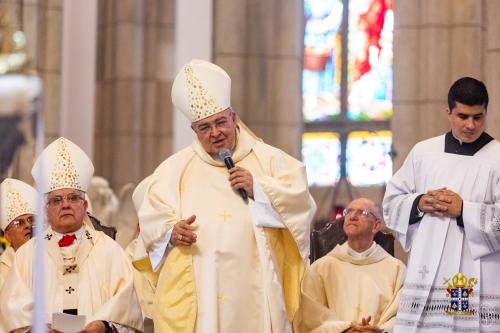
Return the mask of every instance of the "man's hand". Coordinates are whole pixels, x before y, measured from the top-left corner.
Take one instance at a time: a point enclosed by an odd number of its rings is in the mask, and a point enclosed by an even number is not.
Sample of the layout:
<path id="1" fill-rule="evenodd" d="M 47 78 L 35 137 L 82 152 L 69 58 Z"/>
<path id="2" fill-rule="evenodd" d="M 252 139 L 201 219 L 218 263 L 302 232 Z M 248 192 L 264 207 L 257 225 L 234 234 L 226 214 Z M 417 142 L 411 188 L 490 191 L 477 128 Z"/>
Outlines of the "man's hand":
<path id="1" fill-rule="evenodd" d="M 420 198 L 418 206 L 419 210 L 434 216 L 444 216 L 457 218 L 461 214 L 462 206 L 462 200 L 460 196 L 456 193 L 446 188 L 440 188 L 440 189 L 429 191 Z"/>
<path id="2" fill-rule="evenodd" d="M 174 246 L 189 246 L 196 242 L 197 235 L 193 231 L 194 227 L 192 225 L 197 216 L 193 215 L 187 219 L 181 220 L 174 225 L 170 241 Z"/>
<path id="3" fill-rule="evenodd" d="M 249 197 L 253 199 L 254 195 L 253 190 L 253 178 L 252 174 L 248 170 L 238 166 L 235 166 L 229 170 L 229 179 L 231 186 L 233 190 L 238 191 L 240 188 L 245 190 Z"/>
<path id="4" fill-rule="evenodd" d="M 446 207 L 447 207 L 445 216 L 456 218 L 462 214 L 462 209 L 463 201 L 460 195 L 450 190 L 447 189 L 437 194 L 436 198 L 440 201 L 444 202 Z"/>
<path id="5" fill-rule="evenodd" d="M 380 328 L 374 325 L 370 325 L 369 323 L 371 319 L 371 315 L 367 317 L 362 319 L 360 323 L 356 323 L 356 322 L 351 323 L 351 327 L 347 330 L 344 332 L 353 333 L 359 333 L 357 332 L 366 333 L 380 333 Z"/>
<path id="6" fill-rule="evenodd" d="M 105 331 L 105 327 L 103 322 L 99 320 L 95 320 L 97 321 L 93 321 L 86 325 L 82 333 L 104 333 Z"/>

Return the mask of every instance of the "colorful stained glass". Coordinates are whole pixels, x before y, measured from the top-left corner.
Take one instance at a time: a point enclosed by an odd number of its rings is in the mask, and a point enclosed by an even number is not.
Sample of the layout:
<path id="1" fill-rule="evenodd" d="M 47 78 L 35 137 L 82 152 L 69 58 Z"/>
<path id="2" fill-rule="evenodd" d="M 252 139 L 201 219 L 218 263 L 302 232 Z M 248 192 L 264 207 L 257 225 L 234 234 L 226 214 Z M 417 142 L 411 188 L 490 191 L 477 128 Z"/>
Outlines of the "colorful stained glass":
<path id="1" fill-rule="evenodd" d="M 340 168 L 339 164 L 340 146 L 339 136 L 337 133 L 323 132 L 318 132 L 316 133 L 304 133 L 302 137 L 302 155 L 306 168 L 309 185 L 324 186 L 332 186 L 340 177 Z"/>
<path id="2" fill-rule="evenodd" d="M 392 161 L 391 157 L 392 131 L 382 131 L 374 132 L 358 131 L 356 132 L 351 132 L 348 136 L 346 156 L 347 160 L 346 163 L 347 175 L 352 185 L 357 186 L 368 186 L 385 184 L 392 177 Z"/>
<path id="3" fill-rule="evenodd" d="M 393 49 L 393 8 L 392 0 L 357 0 L 349 2 L 348 52 L 348 118 L 352 120 L 380 120 L 389 119 L 392 115 L 393 110 L 392 99 L 393 84 L 392 75 Z"/>
<path id="4" fill-rule="evenodd" d="M 333 119 L 340 113 L 340 73 L 341 41 L 340 28 L 342 21 L 343 4 L 341 0 L 304 0 L 304 7 L 306 20 L 304 42 L 304 65 L 302 85 L 303 97 L 303 113 L 305 122 L 311 121 Z"/>

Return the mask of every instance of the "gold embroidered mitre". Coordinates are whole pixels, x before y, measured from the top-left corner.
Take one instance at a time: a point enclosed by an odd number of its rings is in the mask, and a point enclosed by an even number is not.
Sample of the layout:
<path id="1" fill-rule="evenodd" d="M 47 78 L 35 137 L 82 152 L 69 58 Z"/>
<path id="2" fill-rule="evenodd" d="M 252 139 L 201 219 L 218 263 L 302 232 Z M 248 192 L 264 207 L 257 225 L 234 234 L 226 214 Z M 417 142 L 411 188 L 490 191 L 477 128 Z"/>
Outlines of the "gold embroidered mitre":
<path id="1" fill-rule="evenodd" d="M 200 120 L 225 110 L 230 107 L 231 80 L 228 74 L 220 67 L 210 62 L 199 60 L 193 60 L 189 63 L 184 65 L 175 78 L 172 88 L 172 101 L 175 107 L 183 113 L 192 122 Z"/>
<path id="2" fill-rule="evenodd" d="M 13 220 L 22 215 L 29 214 L 35 214 L 36 202 L 36 198 L 37 194 L 35 189 L 31 186 L 17 179 L 7 178 L 0 185 L 0 200 L 1 222 L 1 228 L 4 230 Z"/>
<path id="3" fill-rule="evenodd" d="M 61 137 L 47 146 L 37 159 L 31 172 L 41 192 L 46 193 L 59 189 L 66 188 L 71 188 L 80 190 L 86 192 L 91 178 L 94 172 L 94 168 L 92 163 L 84 151 L 79 147 L 68 139 Z"/>

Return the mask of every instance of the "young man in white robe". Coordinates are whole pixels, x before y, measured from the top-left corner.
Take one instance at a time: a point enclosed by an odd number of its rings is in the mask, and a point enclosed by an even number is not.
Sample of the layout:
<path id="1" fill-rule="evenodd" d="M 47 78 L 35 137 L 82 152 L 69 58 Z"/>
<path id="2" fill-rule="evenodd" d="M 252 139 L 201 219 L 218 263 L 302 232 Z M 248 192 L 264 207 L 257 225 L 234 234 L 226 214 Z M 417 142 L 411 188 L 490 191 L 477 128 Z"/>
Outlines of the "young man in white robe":
<path id="1" fill-rule="evenodd" d="M 38 158 L 32 170 L 38 189 L 46 195 L 46 214 L 49 225 L 43 238 L 45 249 L 45 310 L 50 332 L 56 332 L 50 328 L 53 313 L 62 312 L 86 316 L 85 332 L 133 332 L 142 329 L 142 314 L 133 285 L 133 275 L 131 267 L 124 252 L 119 245 L 103 233 L 93 229 L 86 212 L 88 204 L 85 198 L 85 193 L 94 170 L 92 163 L 85 153 L 72 142 L 64 138 L 59 138 L 48 146 Z M 30 330 L 33 301 L 33 268 L 35 239 L 31 239 L 16 252 L 14 263 L 0 293 L 0 324 L 6 332 L 25 332 Z"/>
<path id="2" fill-rule="evenodd" d="M 485 85 L 476 79 L 465 77 L 456 81 L 449 90 L 447 115 L 451 128 L 451 132 L 417 143 L 409 154 L 401 168 L 388 183 L 384 200 L 384 216 L 388 227 L 394 230 L 404 248 L 410 252 L 407 276 L 402 294 L 396 322 L 396 332 L 500 332 L 500 285 L 497 281 L 500 265 L 500 143 L 484 132 L 487 114 L 488 94 Z"/>
<path id="3" fill-rule="evenodd" d="M 230 106 L 231 80 L 223 69 L 207 61 L 194 60 L 182 67 L 174 81 L 172 89 L 172 99 L 174 106 L 188 117 L 196 137 L 191 145 L 168 158 L 152 174 L 145 198 L 139 210 L 140 234 L 151 260 L 152 268 L 160 272 L 154 303 L 155 330 L 165 333 L 200 332 L 291 332 L 290 322 L 298 306 L 300 283 L 309 252 L 309 229 L 316 207 L 309 193 L 303 164 L 280 150 L 264 143 L 243 124 Z M 236 165 L 228 171 L 219 155 L 222 149 L 229 150 Z"/>
<path id="4" fill-rule="evenodd" d="M 0 226 L 4 232 L 4 236 L 10 244 L 5 250 L 0 257 L 0 291 L 7 275 L 13 263 L 15 252 L 32 237 L 32 232 L 36 203 L 36 190 L 31 186 L 17 179 L 7 178 L 0 185 Z"/>
<path id="5" fill-rule="evenodd" d="M 313 332 L 317 333 L 364 332 L 378 333 L 392 330 L 405 273 L 405 267 L 403 263 L 389 254 L 380 246 L 374 242 L 374 237 L 380 230 L 382 226 L 382 218 L 380 210 L 373 201 L 363 198 L 359 198 L 351 202 L 344 211 L 344 222 L 343 229 L 347 237 L 347 241 L 341 245 L 337 246 L 325 256 L 317 260 L 307 269 L 302 282 L 300 307 L 294 320 L 294 333 L 301 333 Z"/>

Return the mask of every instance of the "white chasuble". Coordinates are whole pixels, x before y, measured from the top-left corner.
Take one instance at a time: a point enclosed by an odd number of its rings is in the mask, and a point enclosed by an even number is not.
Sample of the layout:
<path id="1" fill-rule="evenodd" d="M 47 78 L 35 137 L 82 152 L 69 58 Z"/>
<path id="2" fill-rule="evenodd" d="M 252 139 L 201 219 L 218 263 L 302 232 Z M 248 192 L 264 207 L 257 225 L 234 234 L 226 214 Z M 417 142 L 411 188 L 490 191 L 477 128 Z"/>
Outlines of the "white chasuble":
<path id="1" fill-rule="evenodd" d="M 156 290 L 154 311 L 155 331 L 180 333 L 186 332 L 286 332 L 299 301 L 299 286 L 309 249 L 309 225 L 315 211 L 315 205 L 308 191 L 303 164 L 279 150 L 257 140 L 243 127 L 239 133 L 237 146 L 232 158 L 236 164 L 250 171 L 278 215 L 284 228 L 257 227 L 247 203 L 230 187 L 228 171 L 222 162 L 212 159 L 196 141 L 189 147 L 174 155 L 161 164 L 151 177 L 150 187 L 139 211 L 142 238 L 148 251 L 155 243 L 161 243 L 166 233 L 181 219 L 196 215 L 194 226 L 197 237 L 196 243 L 189 247 L 178 246 L 171 249 L 161 269 Z"/>
<path id="2" fill-rule="evenodd" d="M 361 322 L 361 319 L 371 316 L 370 324 L 386 330 L 392 330 L 398 306 L 399 298 L 405 275 L 405 267 L 403 263 L 390 255 L 378 245 L 366 258 L 355 258 L 349 254 L 347 242 L 337 246 L 325 256 L 317 260 L 307 269 L 302 282 L 301 293 L 301 304 L 294 321 L 294 333 L 338 333 L 343 332 L 349 328 L 352 322 Z"/>
<path id="3" fill-rule="evenodd" d="M 54 231 L 49 227 L 45 234 L 45 290 L 47 323 L 51 323 L 52 313 L 76 308 L 78 315 L 87 315 L 87 323 L 97 320 L 104 320 L 137 330 L 142 330 L 142 318 L 141 309 L 133 285 L 133 275 L 131 266 L 125 254 L 119 245 L 103 233 L 95 230 L 85 224 L 85 230 L 78 243 L 62 249 L 58 245 Z M 17 251 L 13 266 L 0 293 L 1 300 L 7 300 L 0 303 L 0 319 L 7 332 L 26 327 L 31 326 L 31 316 L 33 287 L 32 278 L 34 239 L 31 239 Z"/>
<path id="4" fill-rule="evenodd" d="M 395 231 L 403 247 L 410 252 L 407 276 L 403 290 L 395 327 L 397 332 L 500 332 L 500 284 L 496 282 L 500 267 L 500 143 L 494 140 L 487 144 L 472 156 L 457 155 L 444 152 L 445 135 L 421 142 L 414 147 L 401 168 L 388 183 L 384 200 L 384 215 L 387 226 Z M 425 214 L 420 222 L 408 225 L 413 202 L 418 195 L 444 187 L 459 194 L 463 200 L 463 227 L 458 226 L 455 218 L 435 217 Z"/>

